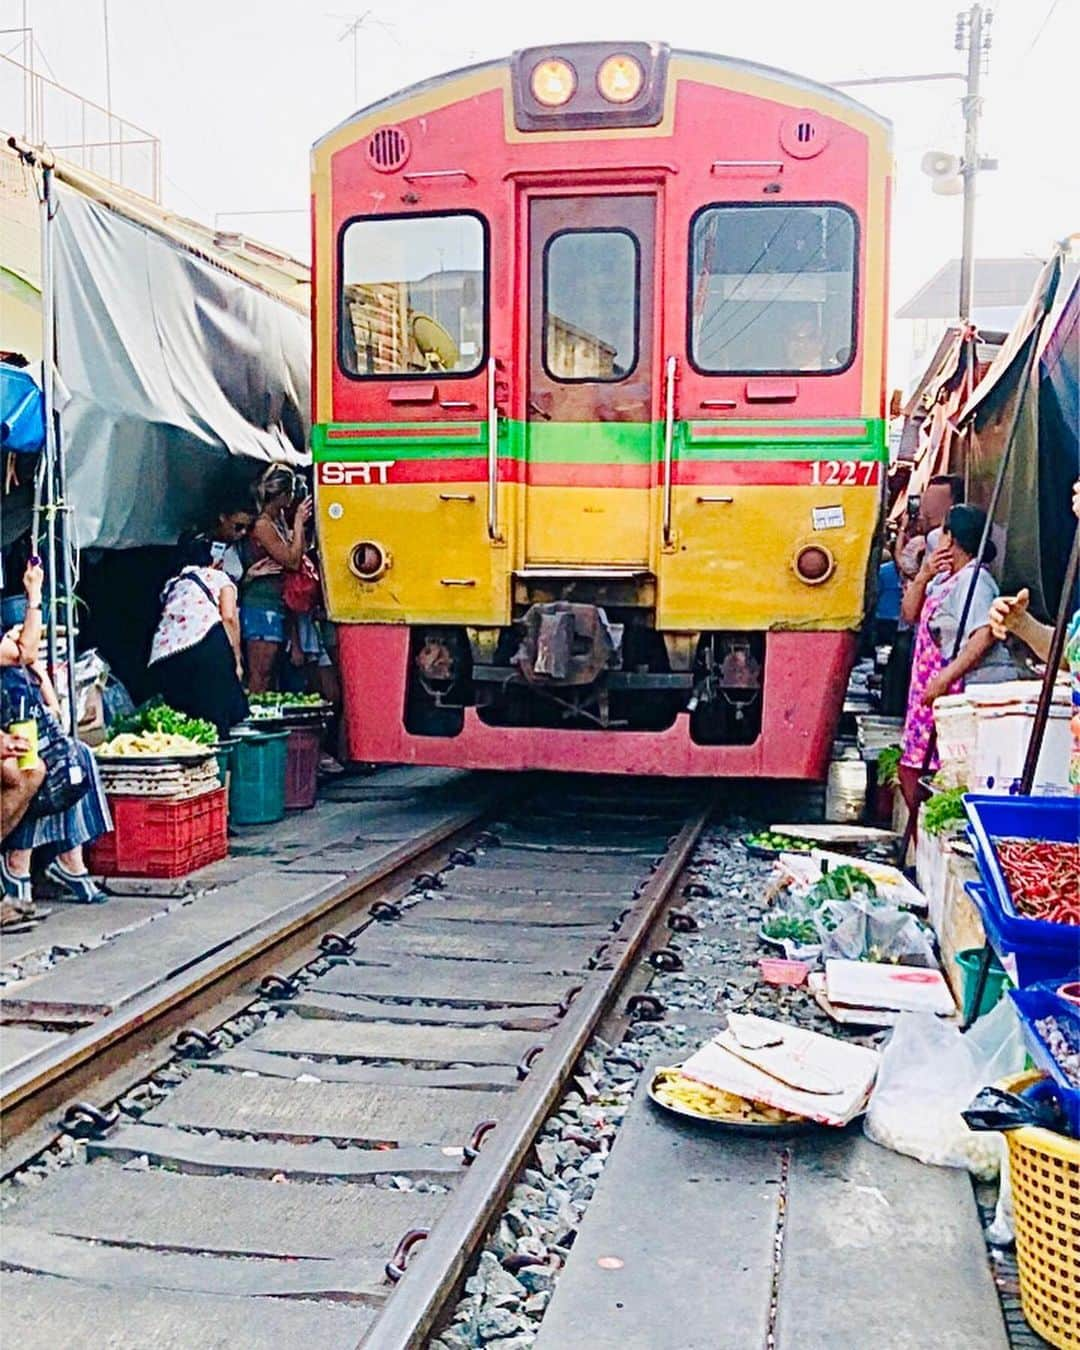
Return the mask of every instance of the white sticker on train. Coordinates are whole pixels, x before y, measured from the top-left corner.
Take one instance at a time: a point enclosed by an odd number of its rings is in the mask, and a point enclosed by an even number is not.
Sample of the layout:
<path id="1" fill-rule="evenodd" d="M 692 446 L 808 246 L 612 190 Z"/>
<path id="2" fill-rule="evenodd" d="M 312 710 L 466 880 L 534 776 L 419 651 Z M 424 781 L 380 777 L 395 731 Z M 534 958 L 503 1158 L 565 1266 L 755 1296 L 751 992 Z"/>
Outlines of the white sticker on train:
<path id="1" fill-rule="evenodd" d="M 813 528 L 817 530 L 823 530 L 841 528 L 845 527 L 845 513 L 842 505 L 816 507 L 812 508 Z"/>

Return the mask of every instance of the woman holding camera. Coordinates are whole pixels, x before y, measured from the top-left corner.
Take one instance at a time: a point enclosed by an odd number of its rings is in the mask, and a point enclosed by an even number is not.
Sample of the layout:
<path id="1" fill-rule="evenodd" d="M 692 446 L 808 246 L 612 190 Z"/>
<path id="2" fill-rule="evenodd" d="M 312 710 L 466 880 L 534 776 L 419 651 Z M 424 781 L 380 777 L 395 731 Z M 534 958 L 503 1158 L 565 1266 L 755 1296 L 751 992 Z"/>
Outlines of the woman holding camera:
<path id="1" fill-rule="evenodd" d="M 307 545 L 306 533 L 313 506 L 309 497 L 299 500 L 292 525 L 288 521 L 288 511 L 305 485 L 291 469 L 275 465 L 267 471 L 257 484 L 256 495 L 259 513 L 251 530 L 247 547 L 247 567 L 242 584 L 240 618 L 246 656 L 249 689 L 252 694 L 265 692 L 273 686 L 276 665 L 287 637 L 287 615 L 283 592 L 287 574 L 301 570 Z"/>

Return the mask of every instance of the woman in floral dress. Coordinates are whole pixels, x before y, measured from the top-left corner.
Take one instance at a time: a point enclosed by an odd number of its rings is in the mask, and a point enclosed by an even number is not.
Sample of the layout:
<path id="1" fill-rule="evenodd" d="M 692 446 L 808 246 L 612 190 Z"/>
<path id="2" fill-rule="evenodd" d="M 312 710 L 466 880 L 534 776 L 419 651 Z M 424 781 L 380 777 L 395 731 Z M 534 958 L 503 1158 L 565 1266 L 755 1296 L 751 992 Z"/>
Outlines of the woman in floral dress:
<path id="1" fill-rule="evenodd" d="M 917 816 L 921 775 L 937 768 L 937 756 L 929 753 L 933 731 L 933 702 L 941 696 L 961 692 L 975 674 L 984 679 L 1007 679 L 1011 670 L 1006 656 L 990 629 L 990 608 L 999 591 L 986 566 L 979 568 L 967 615 L 962 614 L 975 572 L 975 559 L 987 517 L 980 509 L 964 505 L 953 507 L 947 518 L 940 546 L 928 556 L 903 597 L 902 610 L 905 620 L 917 625 L 900 766 L 900 787 L 911 815 Z M 988 544 L 986 562 L 992 561 L 996 550 Z M 962 634 L 957 642 L 962 617 L 964 621 Z"/>

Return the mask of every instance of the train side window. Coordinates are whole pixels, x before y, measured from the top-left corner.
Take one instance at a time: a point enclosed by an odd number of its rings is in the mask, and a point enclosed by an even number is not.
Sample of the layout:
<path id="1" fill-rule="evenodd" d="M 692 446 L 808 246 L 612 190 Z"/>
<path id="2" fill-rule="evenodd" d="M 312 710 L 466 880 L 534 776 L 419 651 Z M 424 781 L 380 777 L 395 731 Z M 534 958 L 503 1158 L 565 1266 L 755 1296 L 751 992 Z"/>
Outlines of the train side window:
<path id="1" fill-rule="evenodd" d="M 688 348 L 692 365 L 703 374 L 833 374 L 848 368 L 855 355 L 858 238 L 856 217 L 844 206 L 824 204 L 708 205 L 692 221 Z"/>
<path id="2" fill-rule="evenodd" d="M 487 242 L 485 222 L 472 212 L 353 219 L 341 231 L 339 251 L 340 301 L 340 364 L 348 375 L 363 378 L 474 374 L 482 367 L 486 353 Z"/>
<path id="3" fill-rule="evenodd" d="M 544 252 L 543 366 L 550 378 L 562 382 L 610 382 L 625 379 L 637 365 L 640 274 L 640 246 L 632 232 L 621 228 L 567 229 L 551 235 Z"/>

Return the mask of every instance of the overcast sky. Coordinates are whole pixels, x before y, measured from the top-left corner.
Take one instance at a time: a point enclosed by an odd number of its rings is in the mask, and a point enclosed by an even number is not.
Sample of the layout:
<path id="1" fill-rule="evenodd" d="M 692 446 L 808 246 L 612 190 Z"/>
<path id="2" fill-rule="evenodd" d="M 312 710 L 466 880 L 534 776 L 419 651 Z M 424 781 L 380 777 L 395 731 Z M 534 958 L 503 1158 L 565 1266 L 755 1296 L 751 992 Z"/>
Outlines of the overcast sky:
<path id="1" fill-rule="evenodd" d="M 297 213 L 220 217 L 220 222 L 307 256 L 308 152 L 311 142 L 355 109 L 428 75 L 549 41 L 644 38 L 773 64 L 826 82 L 858 76 L 959 70 L 963 59 L 953 48 L 956 6 L 948 0 L 815 0 L 768 0 L 755 4 L 694 0 L 546 0 L 541 4 L 479 0 L 470 5 L 415 0 L 198 0 L 0 0 L 0 28 L 15 28 L 27 11 L 39 49 L 35 63 L 87 97 L 106 101 L 104 14 L 107 4 L 113 110 L 157 134 L 163 143 L 165 203 L 206 221 L 240 211 Z M 1076 111 L 1080 0 L 998 0 L 994 14 L 982 149 L 1000 160 L 1000 170 L 981 179 L 977 242 L 980 256 L 1045 255 L 1052 241 L 1080 228 L 1080 184 Z M 960 199 L 936 197 L 918 167 L 926 149 L 961 150 L 960 84 L 940 83 L 852 91 L 894 122 L 898 177 L 893 238 L 893 309 L 959 249 Z M 365 13 L 355 100 L 353 42 L 340 36 L 352 17 Z M 18 35 L 3 35 L 0 50 L 19 55 Z"/>

